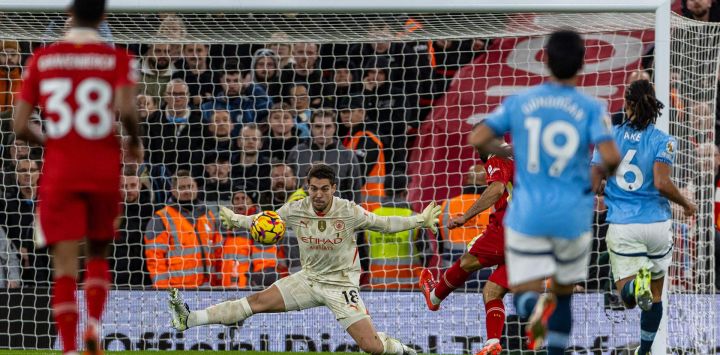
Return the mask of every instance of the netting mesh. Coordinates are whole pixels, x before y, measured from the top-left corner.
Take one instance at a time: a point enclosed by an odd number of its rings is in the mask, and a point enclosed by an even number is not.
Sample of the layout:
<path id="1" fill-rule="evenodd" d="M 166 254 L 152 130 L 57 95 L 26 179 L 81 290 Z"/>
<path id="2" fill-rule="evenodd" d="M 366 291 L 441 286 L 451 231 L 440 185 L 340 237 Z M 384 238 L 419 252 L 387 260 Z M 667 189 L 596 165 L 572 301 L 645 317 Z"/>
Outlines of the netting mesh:
<path id="1" fill-rule="evenodd" d="M 506 96 L 543 81 L 548 75 L 542 64 L 543 35 L 561 27 L 576 29 L 586 37 L 587 63 L 579 82 L 580 89 L 605 101 L 616 119 L 622 119 L 624 87 L 629 80 L 660 70 L 671 73 L 670 130 L 680 143 L 673 179 L 700 207 L 695 220 L 675 220 L 676 239 L 670 278 L 669 345 L 678 352 L 705 354 L 718 343 L 715 287 L 713 191 L 717 162 L 715 129 L 720 26 L 673 17 L 671 68 L 653 68 L 652 59 L 654 17 L 650 14 L 294 14 L 113 14 L 100 27 L 102 37 L 137 54 L 140 71 L 138 104 L 141 115 L 146 158 L 142 165 L 125 164 L 122 190 L 126 192 L 118 238 L 112 248 L 113 287 L 102 333 L 109 349 L 153 349 L 356 350 L 330 314 L 319 310 L 251 318 L 239 327 L 208 327 L 177 335 L 169 329 L 164 294 L 157 291 L 160 273 L 156 267 L 164 259 L 147 235 L 163 232 L 164 225 L 150 222 L 168 205 L 181 199 L 171 180 L 178 170 L 188 170 L 198 190 L 185 205 L 189 208 L 231 206 L 237 214 L 276 209 L 293 197 L 302 196 L 303 178 L 311 164 L 323 160 L 339 171 L 339 194 L 372 210 L 387 202 L 419 211 L 422 203 L 433 200 L 460 208 L 444 215 L 443 223 L 467 209 L 484 187 L 484 171 L 475 152 L 463 143 L 474 122 L 492 110 Z M 66 28 L 66 16 L 55 13 L 1 13 L 0 22 L 0 112 L 3 149 L 3 233 L 0 263 L 0 325 L 0 348 L 59 348 L 51 322 L 48 293 L 51 277 L 47 249 L 36 248 L 32 241 L 37 184 L 42 164 L 42 149 L 14 139 L 10 127 L 12 107 L 23 66 L 35 47 L 58 39 Z M 378 328 L 427 352 L 457 353 L 477 351 L 485 337 L 481 289 L 490 271 L 476 272 L 465 286 L 447 300 L 439 313 L 427 313 L 415 281 L 420 269 L 443 270 L 461 255 L 467 242 L 486 227 L 487 219 L 481 216 L 460 229 L 390 235 L 358 233 L 359 255 L 365 272 L 361 280 L 362 296 Z M 209 243 L 207 283 L 185 286 L 187 303 L 194 309 L 267 287 L 279 278 L 300 270 L 297 241 L 291 231 L 277 247 L 253 244 L 246 231 L 228 232 L 218 226 Z M 576 350 L 599 351 L 626 349 L 639 343 L 639 314 L 623 311 L 612 287 L 605 237 L 604 205 L 598 200 L 589 281 L 578 285 L 572 343 Z M 503 343 L 508 350 L 522 349 L 522 331 L 508 301 L 508 320 Z M 366 130 L 375 137 L 353 138 L 356 133 Z"/>

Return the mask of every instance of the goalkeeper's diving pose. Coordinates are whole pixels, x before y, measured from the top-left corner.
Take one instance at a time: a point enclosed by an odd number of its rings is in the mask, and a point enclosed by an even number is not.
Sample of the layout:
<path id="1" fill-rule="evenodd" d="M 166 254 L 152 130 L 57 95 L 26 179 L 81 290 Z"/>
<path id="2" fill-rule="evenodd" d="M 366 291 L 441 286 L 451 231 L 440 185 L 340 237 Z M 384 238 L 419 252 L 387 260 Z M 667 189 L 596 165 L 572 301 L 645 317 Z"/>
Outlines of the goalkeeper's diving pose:
<path id="1" fill-rule="evenodd" d="M 286 204 L 276 211 L 296 234 L 300 250 L 302 270 L 279 280 L 267 289 L 238 300 L 223 302 L 203 310 L 191 311 L 181 298 L 177 289 L 171 289 L 170 306 L 172 317 L 172 326 L 179 331 L 206 324 L 234 324 L 258 313 L 272 313 L 301 310 L 325 305 L 333 312 L 336 318 L 363 351 L 374 354 L 416 354 L 415 350 L 375 329 L 359 293 L 359 280 L 361 272 L 355 233 L 365 229 L 391 233 L 422 227 L 436 229 L 441 208 L 433 202 L 421 214 L 408 217 L 382 217 L 367 211 L 350 201 L 333 196 L 336 191 L 336 172 L 329 166 L 320 164 L 313 167 L 309 172 L 307 178 L 308 197 Z M 226 208 L 221 208 L 221 219 L 228 228 L 249 228 L 252 222 L 252 216 L 238 215 Z"/>

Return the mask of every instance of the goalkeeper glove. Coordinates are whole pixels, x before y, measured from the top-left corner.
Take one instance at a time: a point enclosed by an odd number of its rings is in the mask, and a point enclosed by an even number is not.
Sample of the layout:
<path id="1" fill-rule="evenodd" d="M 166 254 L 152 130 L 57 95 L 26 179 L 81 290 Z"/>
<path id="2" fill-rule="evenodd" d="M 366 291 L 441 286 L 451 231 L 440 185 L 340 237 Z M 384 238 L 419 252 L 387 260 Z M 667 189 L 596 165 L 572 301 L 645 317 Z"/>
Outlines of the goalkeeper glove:
<path id="1" fill-rule="evenodd" d="M 239 227 L 237 221 L 233 218 L 235 217 L 235 213 L 230 209 L 226 207 L 222 206 L 220 206 L 220 215 L 221 221 L 224 227 L 228 229 L 232 229 L 237 228 Z"/>
<path id="2" fill-rule="evenodd" d="M 430 228 L 433 233 L 437 234 L 438 230 L 439 216 L 441 213 L 441 206 L 437 205 L 433 200 L 423 211 L 420 215 L 418 215 L 420 222 L 422 227 L 426 228 Z"/>

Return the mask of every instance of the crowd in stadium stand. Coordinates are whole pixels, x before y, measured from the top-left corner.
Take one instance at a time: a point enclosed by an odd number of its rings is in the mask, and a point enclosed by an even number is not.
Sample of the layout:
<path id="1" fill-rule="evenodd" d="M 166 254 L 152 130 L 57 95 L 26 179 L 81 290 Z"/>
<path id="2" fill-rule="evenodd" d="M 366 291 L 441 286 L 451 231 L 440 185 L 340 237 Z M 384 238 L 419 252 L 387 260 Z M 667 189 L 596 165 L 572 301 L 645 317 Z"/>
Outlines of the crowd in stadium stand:
<path id="1" fill-rule="evenodd" d="M 111 252 L 115 286 L 251 287 L 266 286 L 299 267 L 297 246 L 291 231 L 279 246 L 265 246 L 253 243 L 246 231 L 228 231 L 219 224 L 217 205 L 230 205 L 236 213 L 251 214 L 280 207 L 286 201 L 303 197 L 303 179 L 312 163 L 323 162 L 335 168 L 339 176 L 338 195 L 355 201 L 371 211 L 390 206 L 411 212 L 405 193 L 408 153 L 419 126 L 458 69 L 483 54 L 491 39 L 326 44 L 312 43 L 274 43 L 265 45 L 188 43 L 183 45 L 163 42 L 126 46 L 137 54 L 140 74 L 137 100 L 147 158 L 140 164 L 125 162 L 122 186 L 125 196 L 117 239 Z M 34 247 L 36 190 L 42 164 L 42 149 L 13 138 L 10 127 L 13 98 L 21 83 L 22 67 L 36 43 L 0 41 L 0 112 L 3 149 L 0 219 L 0 287 L 48 286 L 50 281 L 48 251 Z M 363 283 L 375 288 L 413 288 L 419 268 L 451 262 L 457 249 L 484 227 L 482 214 L 471 230 L 441 231 L 437 238 L 421 231 L 402 233 L 392 237 L 400 248 L 377 248 L 383 237 L 372 233 L 358 235 L 365 271 Z M 687 0 L 686 16 L 707 22 L 720 20 L 720 7 L 709 0 Z M 480 195 L 484 185 L 484 170 L 479 166 L 469 170 L 461 196 L 454 196 L 444 203 L 451 209 L 454 199 Z M 185 31 L 181 16 L 160 15 L 158 34 L 181 37 Z M 718 124 L 718 116 L 699 104 L 689 108 L 689 116 L 702 125 Z M 391 279 L 386 267 L 396 265 L 412 270 L 404 282 L 381 283 L 372 280 Z M 720 164 L 716 137 L 693 137 L 700 149 L 714 149 L 716 173 Z M 590 278 L 608 279 L 608 268 L 597 266 Z M 368 27 L 369 32 L 388 38 L 389 26 Z M 113 27 L 104 23 L 100 33 L 111 42 Z M 62 22 L 54 22 L 47 31 L 62 31 Z M 603 238 L 597 238 L 594 250 L 604 251 Z M 597 252 L 592 263 L 608 265 Z M 281 42 L 287 35 L 277 32 L 272 38 Z M 409 21 L 404 28 L 410 32 L 416 24 Z M 397 260 L 409 258 L 412 265 L 404 265 Z M 33 123 L 40 126 L 40 112 Z"/>

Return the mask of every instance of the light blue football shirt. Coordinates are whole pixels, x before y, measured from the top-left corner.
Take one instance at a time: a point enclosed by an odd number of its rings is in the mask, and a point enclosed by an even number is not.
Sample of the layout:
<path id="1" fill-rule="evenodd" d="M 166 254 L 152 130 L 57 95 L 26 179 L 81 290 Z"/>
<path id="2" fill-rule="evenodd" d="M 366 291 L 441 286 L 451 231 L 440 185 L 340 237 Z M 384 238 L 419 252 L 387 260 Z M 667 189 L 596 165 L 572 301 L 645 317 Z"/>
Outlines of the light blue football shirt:
<path id="1" fill-rule="evenodd" d="M 671 211 L 668 199 L 662 196 L 654 185 L 653 167 L 655 162 L 659 162 L 672 165 L 674 161 L 676 142 L 674 138 L 656 128 L 653 124 L 641 132 L 626 124 L 613 127 L 613 135 L 623 158 L 622 162 L 614 176 L 608 178 L 604 193 L 608 212 L 607 221 L 616 224 L 642 224 L 666 221 L 671 218 Z M 597 151 L 593 159 L 593 163 L 599 162 L 599 156 Z"/>
<path id="2" fill-rule="evenodd" d="M 520 233 L 532 236 L 574 239 L 591 230 L 593 210 L 593 195 L 591 191 L 590 172 L 591 146 L 611 139 L 609 118 L 603 105 L 597 100 L 580 92 L 575 87 L 548 82 L 529 89 L 515 96 L 507 98 L 485 122 L 498 136 L 511 132 L 516 167 L 515 182 L 513 186 L 513 199 L 504 220 L 506 226 Z"/>

